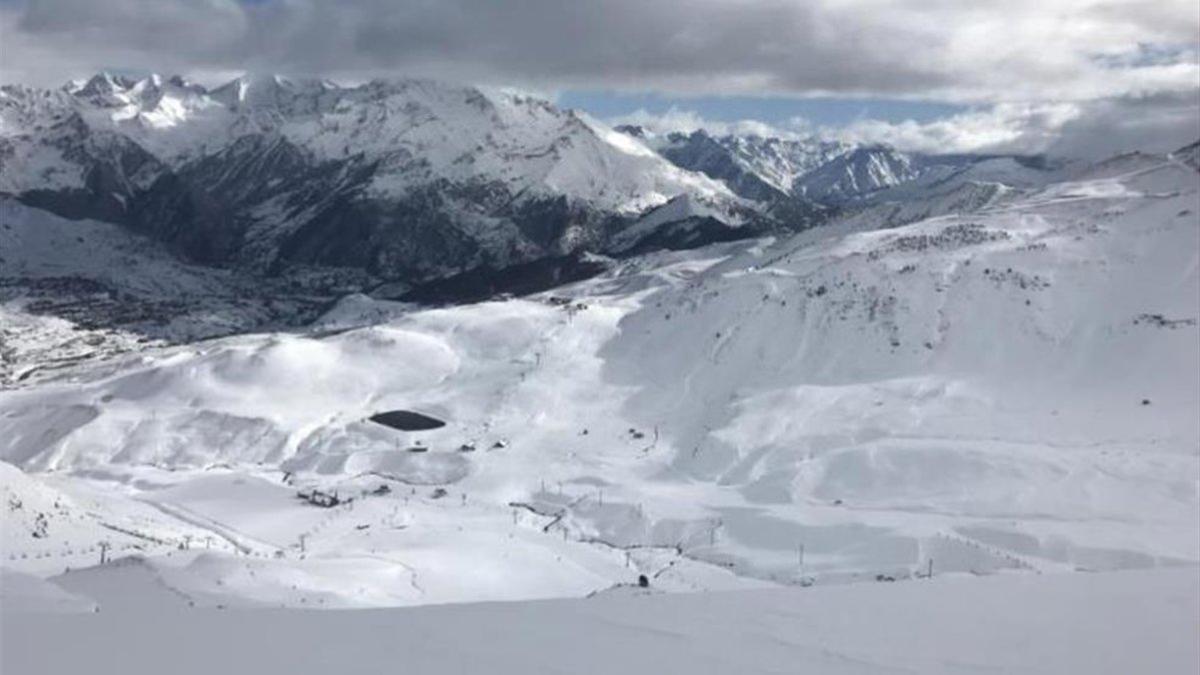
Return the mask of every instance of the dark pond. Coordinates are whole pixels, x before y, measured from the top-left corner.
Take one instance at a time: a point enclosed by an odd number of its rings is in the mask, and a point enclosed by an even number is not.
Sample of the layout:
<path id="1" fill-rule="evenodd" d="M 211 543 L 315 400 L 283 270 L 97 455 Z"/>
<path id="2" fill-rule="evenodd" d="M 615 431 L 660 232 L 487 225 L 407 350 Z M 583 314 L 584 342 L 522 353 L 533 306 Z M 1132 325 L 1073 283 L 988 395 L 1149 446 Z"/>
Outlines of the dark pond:
<path id="1" fill-rule="evenodd" d="M 406 410 L 396 410 L 379 413 L 369 417 L 370 421 L 403 431 L 419 431 L 435 429 L 445 426 L 445 422 L 435 418 L 415 412 Z"/>

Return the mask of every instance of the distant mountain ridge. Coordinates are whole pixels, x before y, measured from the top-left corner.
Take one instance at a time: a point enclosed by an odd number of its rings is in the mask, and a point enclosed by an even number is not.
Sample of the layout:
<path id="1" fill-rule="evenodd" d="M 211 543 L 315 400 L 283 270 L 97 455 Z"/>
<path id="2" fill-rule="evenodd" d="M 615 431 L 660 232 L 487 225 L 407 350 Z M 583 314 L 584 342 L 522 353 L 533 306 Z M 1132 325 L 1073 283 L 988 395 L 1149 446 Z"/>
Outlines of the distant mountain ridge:
<path id="1" fill-rule="evenodd" d="M 891 188 L 913 184 L 927 186 L 947 180 L 980 164 L 999 159 L 1007 160 L 1036 171 L 1045 170 L 1046 158 L 1039 156 L 981 154 L 936 154 L 905 152 L 884 144 L 858 145 L 812 137 L 783 138 L 750 134 L 715 135 L 703 129 L 657 133 L 638 125 L 621 125 L 617 130 L 639 139 L 681 168 L 699 172 L 725 183 L 741 197 L 758 202 L 776 202 L 783 200 L 828 207 L 860 203 L 877 197 Z M 1042 176 L 1033 182 L 1044 182 L 1050 176 Z"/>
<path id="2" fill-rule="evenodd" d="M 585 249 L 604 251 L 613 235 L 635 224 L 642 215 L 682 194 L 703 205 L 725 225 L 757 232 L 775 226 L 719 181 L 677 167 L 636 141 L 575 113 L 524 94 L 420 80 L 375 81 L 349 88 L 321 80 L 294 80 L 276 76 L 240 78 L 210 90 L 179 77 L 134 79 L 102 74 L 53 91 L 13 85 L 0 88 L 0 193 L 65 216 L 114 221 L 156 237 L 193 261 L 271 271 L 309 267 L 350 269 L 378 279 L 417 282 L 481 266 L 499 267 Z"/>
<path id="3" fill-rule="evenodd" d="M 519 92 L 412 79 L 378 80 L 355 86 L 275 75 L 242 77 L 210 89 L 177 76 L 133 78 L 104 73 L 51 90 L 12 85 L 0 87 L 0 194 L 69 218 L 109 221 L 153 237 L 191 261 L 304 280 L 336 278 L 335 286 L 368 289 L 384 282 L 413 286 L 478 270 L 496 270 L 580 253 L 629 254 L 660 248 L 685 248 L 768 233 L 797 231 L 856 212 L 886 210 L 899 220 L 993 202 L 997 195 L 1048 180 L 1041 158 L 908 153 L 883 145 L 860 146 L 827 139 L 710 133 L 705 130 L 659 133 L 635 126 L 609 127 L 586 116 Z"/>
<path id="4" fill-rule="evenodd" d="M 687 132 L 653 133 L 641 127 L 625 125 L 616 128 L 640 139 L 676 165 L 723 181 L 740 196 L 757 201 L 769 201 L 793 197 L 793 185 L 799 177 L 851 149 L 847 144 L 816 139 L 786 139 L 753 135 L 713 135 L 703 129 Z"/>

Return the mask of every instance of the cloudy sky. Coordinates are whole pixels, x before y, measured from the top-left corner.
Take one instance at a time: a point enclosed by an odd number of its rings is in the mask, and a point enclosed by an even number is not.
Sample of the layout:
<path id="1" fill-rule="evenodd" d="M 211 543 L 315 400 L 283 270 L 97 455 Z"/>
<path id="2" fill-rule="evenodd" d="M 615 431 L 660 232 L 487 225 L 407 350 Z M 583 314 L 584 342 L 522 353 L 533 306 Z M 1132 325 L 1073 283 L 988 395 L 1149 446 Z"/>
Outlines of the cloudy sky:
<path id="1" fill-rule="evenodd" d="M 322 76 L 349 82 L 380 76 L 412 75 L 529 88 L 610 121 L 635 121 L 660 127 L 831 134 L 855 140 L 889 142 L 907 149 L 959 151 L 1051 151 L 1095 155 L 1135 148 L 1166 149 L 1200 137 L 1200 4 L 1193 0 L 477 0 L 0 0 L 0 81 L 54 85 L 101 70 L 181 73 L 209 83 L 247 71 Z"/>

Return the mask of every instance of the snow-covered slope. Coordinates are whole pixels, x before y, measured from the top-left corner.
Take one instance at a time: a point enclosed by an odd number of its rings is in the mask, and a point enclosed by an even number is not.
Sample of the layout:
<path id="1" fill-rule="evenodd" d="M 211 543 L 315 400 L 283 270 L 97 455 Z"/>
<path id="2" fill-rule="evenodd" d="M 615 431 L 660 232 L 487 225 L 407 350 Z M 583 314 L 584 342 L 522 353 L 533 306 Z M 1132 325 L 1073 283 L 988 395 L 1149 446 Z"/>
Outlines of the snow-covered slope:
<path id="1" fill-rule="evenodd" d="M 973 158 L 928 156 L 915 158 L 914 170 L 903 180 L 881 187 L 868 185 L 865 192 L 850 194 L 851 200 L 841 202 L 841 212 L 829 221 L 831 225 L 858 223 L 861 229 L 879 229 L 898 226 L 937 216 L 972 213 L 983 209 L 996 207 L 1019 198 L 1056 180 L 1062 180 L 1072 175 L 1066 167 L 1048 168 L 1037 166 L 1013 157 Z M 1102 175 L 1092 167 L 1088 177 L 1110 177 L 1164 162 L 1164 157 L 1152 157 L 1149 164 L 1130 166 Z"/>
<path id="2" fill-rule="evenodd" d="M 1110 167 L 978 208 L 881 231 L 856 223 L 792 236 L 630 258 L 603 276 L 537 297 L 415 312 L 358 298 L 311 332 L 250 335 L 166 348 L 64 371 L 54 380 L 0 392 L 0 456 L 63 491 L 106 489 L 114 500 L 147 505 L 253 553 L 243 562 L 196 550 L 166 560 L 167 547 L 149 550 L 146 568 L 170 587 L 210 603 L 351 606 L 584 594 L 646 575 L 668 590 L 911 578 L 930 569 L 946 574 L 1196 565 L 1200 560 L 1200 421 L 1200 341 L 1197 336 L 1200 205 L 1194 168 L 1161 157 L 1118 174 Z M 371 414 L 397 409 L 418 411 L 447 423 L 431 431 L 400 431 L 369 421 Z M 329 511 L 295 499 L 294 492 L 314 487 L 357 499 Z M 54 553 L 31 540 L 13 554 Z"/>
<path id="3" fill-rule="evenodd" d="M 1105 675 L 1194 673 L 1200 666 L 1199 644 L 1200 586 L 1193 569 L 1084 575 L 935 580 L 927 583 L 660 596 L 640 595 L 540 602 L 479 604 L 370 611 L 302 612 L 274 609 L 249 611 L 182 608 L 150 581 L 116 567 L 90 579 L 62 577 L 56 582 L 80 593 L 96 590 L 115 597 L 96 614 L 63 614 L 64 601 L 51 599 L 54 583 L 24 594 L 40 598 L 47 610 L 18 611 L 11 599 L 35 580 L 6 577 L 0 662 L 6 673 L 52 675 L 83 672 L 160 673 L 165 663 L 178 675 L 207 675 L 214 672 L 324 674 L 332 668 L 353 674 L 387 671 L 397 667 L 432 675 L 472 672 L 518 675 L 565 671 L 582 675 L 685 673 L 698 675 L 804 673 L 828 675 L 890 675 L 898 672 L 937 675 L 970 675 L 984 671 L 1055 675 L 1074 673 Z"/>
<path id="4" fill-rule="evenodd" d="M 1025 192 L 1002 183 L 949 180 L 916 191 L 909 185 L 902 185 L 876 193 L 871 198 L 853 206 L 847 206 L 826 225 L 841 231 L 849 225 L 858 230 L 885 229 L 936 217 L 956 214 L 963 215 L 998 206 L 1019 199 Z"/>
<path id="5" fill-rule="evenodd" d="M 198 261 L 249 264 L 261 269 L 298 264 L 355 267 L 384 278 L 416 280 L 486 263 L 501 264 L 589 247 L 603 248 L 609 236 L 648 210 L 684 194 L 729 212 L 740 203 L 722 182 L 678 168 L 639 143 L 592 120 L 524 94 L 418 80 L 376 81 L 354 87 L 274 76 L 240 78 L 211 91 L 178 78 L 134 80 L 103 74 L 55 91 L 8 85 L 0 90 L 0 192 L 63 215 L 120 222 L 156 236 Z"/>
<path id="6" fill-rule="evenodd" d="M 1200 172 L 1200 140 L 1181 148 L 1172 154 L 1174 158 L 1192 168 Z"/>

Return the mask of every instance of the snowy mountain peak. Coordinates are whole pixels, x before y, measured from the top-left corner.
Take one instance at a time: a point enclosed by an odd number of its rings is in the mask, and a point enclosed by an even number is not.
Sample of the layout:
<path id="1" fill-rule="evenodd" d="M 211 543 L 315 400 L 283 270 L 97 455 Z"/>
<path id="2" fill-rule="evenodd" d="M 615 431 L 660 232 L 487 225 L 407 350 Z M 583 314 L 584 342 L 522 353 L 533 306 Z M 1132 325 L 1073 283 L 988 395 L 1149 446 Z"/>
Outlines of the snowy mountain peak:
<path id="1" fill-rule="evenodd" d="M 67 90 L 75 95 L 96 100 L 124 92 L 131 88 L 137 81 L 126 77 L 112 74 L 108 72 L 102 72 L 93 76 L 76 89 L 70 83 Z"/>
<path id="2" fill-rule="evenodd" d="M 856 148 L 837 157 L 824 165 L 802 177 L 797 184 L 797 190 L 802 194 L 819 201 L 839 202 L 859 197 L 912 180 L 919 174 L 911 157 L 883 144 Z"/>
<path id="3" fill-rule="evenodd" d="M 233 111 L 263 109 L 287 110 L 295 106 L 297 99 L 317 97 L 326 92 L 339 89 L 338 85 L 326 80 L 316 79 L 294 79 L 275 74 L 252 74 L 239 77 L 211 91 L 211 99 L 223 104 Z"/>
<path id="4" fill-rule="evenodd" d="M 767 203 L 793 199 L 793 185 L 799 177 L 849 149 L 845 144 L 812 138 L 783 138 L 755 135 L 715 135 L 704 129 L 658 133 L 638 125 L 621 125 L 618 130 L 628 136 L 639 140 L 682 168 L 699 172 L 728 185 L 733 192 L 746 199 Z"/>

